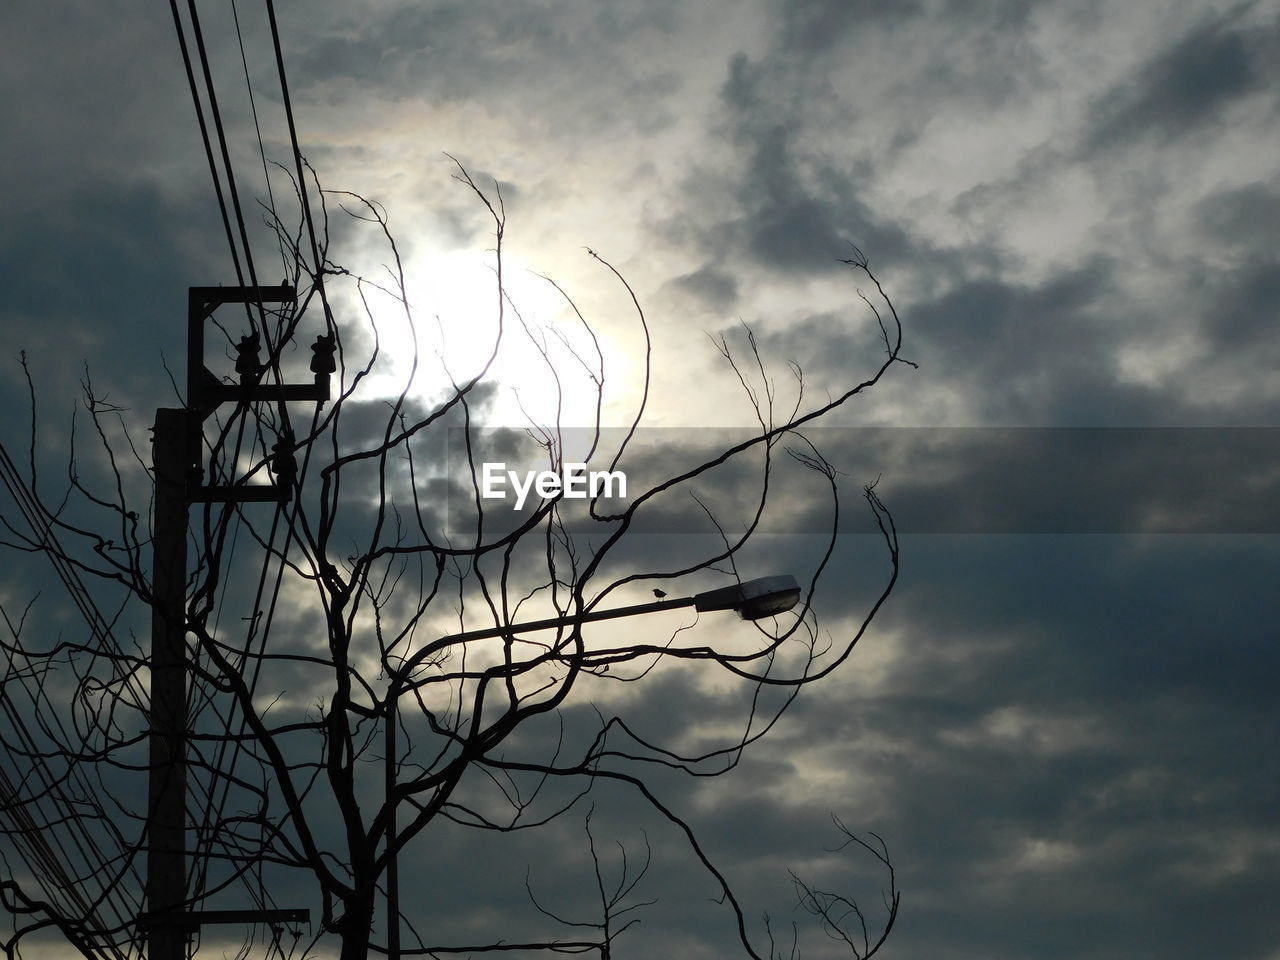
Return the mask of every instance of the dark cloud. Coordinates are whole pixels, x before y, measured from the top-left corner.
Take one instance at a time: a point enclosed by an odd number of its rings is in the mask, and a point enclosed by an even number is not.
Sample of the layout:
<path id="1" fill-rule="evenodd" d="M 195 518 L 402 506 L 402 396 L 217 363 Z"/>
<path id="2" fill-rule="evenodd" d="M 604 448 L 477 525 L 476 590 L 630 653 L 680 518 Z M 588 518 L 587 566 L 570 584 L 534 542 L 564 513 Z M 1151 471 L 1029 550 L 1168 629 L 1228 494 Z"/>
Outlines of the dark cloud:
<path id="1" fill-rule="evenodd" d="M 801 2 L 777 4 L 777 15 L 781 22 L 781 45 L 811 55 L 819 53 L 829 46 L 841 42 L 851 33 L 867 29 L 877 29 L 917 17 L 923 12 L 923 3 L 908 2 L 886 6 L 865 0 L 843 3 L 833 0 L 801 0 Z"/>
<path id="2" fill-rule="evenodd" d="M 783 754 L 804 750 L 802 730 L 823 729 L 838 735 L 829 763 L 870 785 L 889 814 L 879 828 L 902 836 L 907 905 L 915 904 L 898 948 L 926 950 L 963 931 L 981 929 L 986 954 L 1119 957 L 1146 950 L 1152 928 L 1165 923 L 1163 949 L 1177 953 L 1179 940 L 1202 944 L 1217 935 L 1231 957 L 1263 957 L 1274 924 L 1255 924 L 1251 891 L 1267 886 L 1274 860 L 1247 852 L 1271 830 L 1274 782 L 1255 760 L 1270 750 L 1266 680 L 1277 667 L 1265 633 L 1275 605 L 1265 579 L 1275 546 L 1259 538 L 908 538 L 904 543 L 904 575 L 880 628 L 904 637 L 904 645 L 878 694 L 801 701 L 796 710 L 803 717 L 773 746 Z M 1168 904 L 1209 902 L 1240 926 L 1238 937 L 1207 930 L 1195 917 L 1169 917 Z"/>
<path id="3" fill-rule="evenodd" d="M 191 197 L 174 196 L 152 182 L 85 179 L 56 202 L 40 199 L 0 226 L 0 259 L 6 266 L 6 295 L 0 303 L 0 325 L 4 326 L 3 374 L 0 374 L 0 396 L 11 414 L 7 421 L 13 429 L 5 441 L 24 448 L 31 398 L 17 360 L 20 351 L 26 351 L 38 419 L 36 447 L 50 459 L 44 465 L 44 481 L 53 485 L 66 476 L 68 431 L 75 425 L 80 476 L 101 494 L 113 487 L 104 453 L 90 428 L 85 404 L 89 387 L 106 409 L 119 411 L 141 455 L 149 459 L 145 430 L 153 422 L 155 408 L 180 404 L 180 388 L 170 379 L 171 372 L 181 378 L 186 354 L 186 285 L 208 279 L 202 244 L 217 243 L 217 234 L 190 228 L 196 203 Z M 125 449 L 116 413 L 106 413 L 106 427 L 113 442 Z M 147 493 L 134 489 L 135 504 L 146 504 Z"/>
<path id="4" fill-rule="evenodd" d="M 1117 337 L 1125 334 L 1116 316 L 1126 299 L 1115 283 L 1116 264 L 1101 256 L 1032 284 L 1003 280 L 975 270 L 977 276 L 944 286 L 935 297 L 918 297 L 898 309 L 904 320 L 904 355 L 922 366 L 919 373 L 898 369 L 886 389 L 910 389 L 911 382 L 941 383 L 963 392 L 981 421 L 997 423 L 1058 423 L 1088 425 L 1166 422 L 1174 417 L 1168 398 L 1152 391 L 1116 381 L 1112 353 Z M 782 328 L 767 326 L 763 334 L 768 356 L 793 358 L 815 383 L 840 382 L 853 370 L 869 372 L 885 355 L 879 328 L 864 308 L 854 300 L 845 315 L 821 313 Z M 900 300 L 891 283 L 890 294 Z"/>
<path id="5" fill-rule="evenodd" d="M 683 293 L 690 295 L 712 309 L 722 312 L 732 310 L 738 296 L 738 282 L 732 274 L 709 266 L 705 266 L 700 269 L 671 281 L 671 286 Z"/>
<path id="6" fill-rule="evenodd" d="M 1087 152 L 1135 143 L 1150 137 L 1160 145 L 1224 121 L 1228 110 L 1243 98 L 1272 86 L 1275 81 L 1276 28 L 1251 28 L 1235 23 L 1239 8 L 1225 16 L 1217 15 L 1206 19 L 1105 96 L 1084 146 Z"/>
<path id="7" fill-rule="evenodd" d="M 1061 533 L 1280 533 L 1280 515 L 1275 508 L 1275 430 L 1264 428 L 887 428 L 809 429 L 806 435 L 848 478 L 842 482 L 846 501 L 854 501 L 857 485 L 880 481 L 881 495 L 891 503 L 898 530 L 909 533 L 1004 534 Z M 817 496 L 806 501 L 790 499 L 791 510 L 776 511 L 764 525 L 769 531 L 818 533 L 829 524 L 830 510 Z M 843 514 L 841 527 L 851 532 L 875 532 L 871 516 L 854 509 Z"/>
<path id="8" fill-rule="evenodd" d="M 572 12 L 546 4 L 507 5 L 451 2 L 427 6 L 408 4 L 338 15 L 307 40 L 295 62 L 303 96 L 345 97 L 355 88 L 392 98 L 458 102 L 489 111 L 510 111 L 526 122 L 539 118 L 562 136 L 582 137 L 587 126 L 636 124 L 651 131 L 670 123 L 665 101 L 675 92 L 675 77 L 629 54 L 640 38 L 659 43 L 680 26 L 677 6 L 659 2 L 624 11 L 608 6 L 584 5 Z M 556 71 L 548 71 L 547 63 L 558 63 Z"/>
<path id="9" fill-rule="evenodd" d="M 950 246 L 914 225 L 912 216 L 892 216 L 870 201 L 891 175 L 895 165 L 917 147 L 928 125 L 953 114 L 981 126 L 985 116 L 1008 102 L 1025 98 L 1046 83 L 1039 50 L 1028 37 L 1030 8 L 1021 4 L 1018 11 L 988 8 L 979 16 L 948 9 L 943 17 L 910 3 L 888 7 L 814 2 L 771 7 L 774 29 L 763 51 L 730 56 L 711 127 L 721 145 L 711 162 L 688 173 L 682 191 L 687 203 L 662 223 L 663 239 L 681 242 L 710 269 L 733 270 L 744 290 L 752 279 L 800 281 L 834 273 L 852 241 L 865 251 L 879 268 L 911 271 L 912 278 L 936 287 L 1001 266 L 1004 255 L 997 243 Z M 872 77 L 890 58 L 912 74 L 911 85 L 890 89 Z M 865 72 L 852 69 L 854 63 L 867 63 Z"/>
<path id="10" fill-rule="evenodd" d="M 779 76 L 740 54 L 732 60 L 722 95 L 727 135 L 741 158 L 741 167 L 734 171 L 730 186 L 738 218 L 722 236 L 733 236 L 730 254 L 745 254 L 755 266 L 776 272 L 829 272 L 837 268 L 836 259 L 851 240 L 875 253 L 878 260 L 891 262 L 922 254 L 900 226 L 880 220 L 859 197 L 854 184 L 871 172 L 837 164 L 824 156 L 806 152 L 796 117 L 772 88 Z"/>
<path id="11" fill-rule="evenodd" d="M 195 123 L 189 114 L 190 104 L 170 17 L 153 17 L 147 4 L 126 0 L 110 9 L 89 6 L 70 16 L 41 4 L 14 5 L 3 40 L 4 54 L 0 78 L 9 93 L 0 104 L 0 116 L 8 142 L 21 147 L 11 152 L 6 169 L 5 206 L 42 199 L 55 204 L 82 181 L 99 182 L 129 173 L 129 179 L 166 174 L 173 164 L 196 158 Z"/>
<path id="12" fill-rule="evenodd" d="M 1255 359 L 1266 361 L 1275 358 L 1280 346 L 1274 338 L 1275 309 L 1280 300 L 1280 260 L 1264 256 L 1244 264 L 1235 271 L 1226 272 L 1211 279 L 1211 295 L 1205 307 L 1204 332 L 1210 336 L 1216 349 L 1228 352 L 1248 351 Z"/>
<path id="13" fill-rule="evenodd" d="M 1200 228 L 1212 243 L 1223 247 L 1248 251 L 1266 249 L 1273 246 L 1279 232 L 1275 224 L 1280 223 L 1280 188 L 1275 184 L 1258 181 L 1244 186 L 1225 189 L 1209 195 L 1197 202 L 1195 211 Z"/>
<path id="14" fill-rule="evenodd" d="M 413 88 L 424 76 L 435 76 L 444 93 L 461 94 L 477 73 L 489 84 L 501 87 L 526 62 L 524 52 L 512 47 L 512 40 L 520 36 L 536 48 L 545 48 L 553 35 L 551 22 L 530 5 L 499 18 L 469 13 L 466 4 L 452 3 L 429 7 L 401 6 L 371 16 L 364 10 L 317 38 L 296 63 L 300 76 L 324 83 L 349 80 L 382 88 L 398 89 L 399 93 L 418 92 Z"/>

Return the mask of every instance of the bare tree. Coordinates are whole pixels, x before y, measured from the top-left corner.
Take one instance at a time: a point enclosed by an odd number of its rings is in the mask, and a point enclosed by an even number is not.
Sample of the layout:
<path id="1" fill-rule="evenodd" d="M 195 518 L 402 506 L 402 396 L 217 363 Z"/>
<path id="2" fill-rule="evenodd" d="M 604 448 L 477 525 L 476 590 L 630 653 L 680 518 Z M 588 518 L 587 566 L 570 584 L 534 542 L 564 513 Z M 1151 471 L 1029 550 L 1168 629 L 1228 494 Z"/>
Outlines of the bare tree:
<path id="1" fill-rule="evenodd" d="M 717 339 L 728 376 L 739 384 L 757 427 L 682 466 L 672 450 L 655 459 L 642 449 L 653 343 L 640 301 L 617 269 L 591 251 L 631 309 L 644 356 L 630 411 L 621 429 L 605 428 L 606 355 L 574 301 L 550 281 L 578 326 L 576 335 L 550 333 L 522 315 L 504 280 L 505 213 L 499 188 L 482 189 L 460 165 L 457 174 L 493 223 L 492 348 L 481 367 L 424 392 L 419 374 L 429 355 L 398 357 L 399 389 L 386 390 L 386 325 L 420 332 L 399 251 L 381 207 L 354 194 L 319 192 L 316 257 L 307 250 L 308 219 L 272 220 L 298 297 L 211 317 L 206 360 L 222 383 L 188 384 L 187 409 L 200 393 L 236 399 L 209 407 L 184 481 L 193 507 L 182 621 L 190 679 L 185 744 L 194 844 L 183 908 L 190 912 L 248 899 L 261 911 L 297 906 L 308 877 L 319 919 L 309 940 L 284 912 L 263 912 L 263 946 L 283 956 L 338 950 L 344 960 L 380 953 L 431 957 L 502 951 L 615 955 L 618 939 L 654 897 L 636 892 L 650 859 L 617 846 L 616 863 L 601 854 L 588 813 L 585 836 L 598 895 L 593 917 L 572 916 L 539 891 L 536 869 L 526 882 L 541 925 L 454 944 L 416 927 L 399 894 L 397 865 L 443 823 L 498 834 L 538 827 L 601 799 L 602 784 L 630 794 L 686 844 L 690 859 L 713 880 L 747 957 L 783 956 L 770 925 L 754 929 L 732 884 L 681 812 L 653 784 L 656 770 L 708 777 L 732 769 L 804 690 L 847 660 L 891 590 L 899 569 L 896 531 L 872 484 L 863 491 L 888 557 L 886 581 L 851 634 L 835 641 L 820 634 L 809 603 L 836 544 L 838 473 L 801 431 L 869 389 L 900 361 L 901 329 L 894 306 L 857 248 L 844 263 L 869 282 L 866 321 L 877 325 L 884 352 L 866 377 L 809 402 L 799 367 L 789 366 L 781 388 L 748 330 L 740 343 Z M 43 477 L 34 438 L 24 468 L 4 452 L 4 475 L 19 510 L 5 517 L 8 547 L 48 557 L 87 619 L 89 632 L 48 636 L 6 596 L 0 798 L 9 862 L 0 897 L 14 924 L 3 945 L 11 957 L 38 931 L 54 927 L 85 956 L 130 956 L 145 939 L 141 880 L 148 840 L 148 653 L 131 611 L 157 604 L 146 498 L 155 478 L 116 410 L 85 379 L 85 404 L 100 486 L 82 477 L 80 443 L 60 484 Z M 785 465 L 815 482 L 780 499 L 827 498 L 831 524 L 793 610 L 731 627 L 700 623 L 692 600 L 665 597 L 687 584 L 705 589 L 749 579 L 748 550 L 779 497 L 775 478 Z M 631 724 L 610 691 L 674 669 L 724 675 L 743 691 L 737 733 L 707 748 L 656 741 Z M 566 497 L 563 484 L 518 513 L 485 497 L 485 450 L 497 448 L 562 477 L 578 462 L 661 477 L 621 499 Z M 514 336 L 534 350 L 562 405 L 553 422 L 514 432 L 483 429 L 498 350 Z M 884 919 L 872 922 L 854 902 L 795 878 L 799 902 L 854 958 L 873 955 L 896 918 L 899 897 L 886 850 L 841 827 L 848 841 L 889 872 Z M 371 279 L 330 260 L 329 215 L 335 206 L 386 244 L 386 275 Z M 656 518 L 694 505 L 712 538 L 678 541 L 691 553 L 646 560 L 627 546 Z M 311 372 L 333 382 L 332 399 L 302 403 L 258 389 L 299 380 L 299 344 L 316 336 Z M 591 624 L 656 583 L 646 635 Z M 594 421 L 575 432 L 561 416 L 570 379 L 594 395 Z M 727 503 L 706 498 L 706 479 L 728 477 L 751 498 Z M 389 900 L 401 915 L 390 925 L 380 910 Z"/>

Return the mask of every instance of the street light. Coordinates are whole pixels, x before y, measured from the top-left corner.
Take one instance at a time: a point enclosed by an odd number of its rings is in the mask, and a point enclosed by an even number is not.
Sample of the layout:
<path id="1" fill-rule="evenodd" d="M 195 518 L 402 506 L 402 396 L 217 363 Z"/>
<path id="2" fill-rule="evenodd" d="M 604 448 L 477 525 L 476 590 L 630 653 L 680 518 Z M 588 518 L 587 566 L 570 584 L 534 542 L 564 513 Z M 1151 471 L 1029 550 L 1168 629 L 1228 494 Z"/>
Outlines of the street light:
<path id="1" fill-rule="evenodd" d="M 798 602 L 801 590 L 795 579 L 789 575 L 760 578 L 695 595 L 693 599 L 696 611 L 735 609 L 743 620 L 757 620 L 789 610 Z"/>
<path id="2" fill-rule="evenodd" d="M 448 635 L 419 650 L 393 675 L 389 698 L 385 745 L 385 793 L 388 806 L 387 849 L 391 850 L 397 839 L 396 812 L 391 802 L 395 784 L 394 763 L 399 687 L 416 666 L 438 649 L 451 644 L 651 613 L 693 606 L 697 612 L 735 610 L 742 619 L 753 621 L 788 611 L 799 601 L 801 590 L 795 578 L 788 574 L 754 579 L 686 597 L 586 612 L 566 617 L 550 618 Z M 387 863 L 387 892 L 388 960 L 400 960 L 398 892 L 398 855 L 391 854 Z"/>

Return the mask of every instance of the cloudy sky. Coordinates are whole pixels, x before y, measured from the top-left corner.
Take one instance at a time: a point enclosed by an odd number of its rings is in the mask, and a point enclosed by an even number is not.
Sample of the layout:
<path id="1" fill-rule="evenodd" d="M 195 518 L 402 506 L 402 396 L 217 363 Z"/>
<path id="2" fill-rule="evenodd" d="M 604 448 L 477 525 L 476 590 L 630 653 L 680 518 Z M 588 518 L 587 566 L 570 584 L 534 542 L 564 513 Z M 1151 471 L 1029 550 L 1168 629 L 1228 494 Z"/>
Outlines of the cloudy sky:
<path id="1" fill-rule="evenodd" d="M 594 250 L 628 278 L 654 331 L 651 442 L 685 442 L 703 427 L 749 428 L 752 410 L 708 334 L 742 345 L 748 324 L 771 374 L 790 391 L 788 360 L 802 368 L 807 398 L 837 393 L 875 369 L 880 338 L 844 259 L 856 242 L 898 308 L 910 361 L 811 435 L 841 471 L 846 513 L 857 513 L 859 487 L 872 479 L 902 528 L 902 578 L 852 660 L 807 693 L 736 771 L 718 781 L 659 780 L 738 886 L 755 936 L 765 910 L 783 930 L 801 921 L 786 866 L 875 902 L 882 879 L 869 858 L 825 853 L 838 839 L 828 815 L 885 838 L 902 892 L 901 917 L 883 956 L 899 958 L 1280 958 L 1276 602 L 1280 335 L 1280 4 L 1271 2 L 850 0 L 376 0 L 323 4 L 281 0 L 278 10 L 301 146 L 326 187 L 362 193 L 387 209 L 423 315 L 461 373 L 478 355 L 491 305 L 491 227 L 446 152 L 506 199 L 506 274 L 517 302 L 549 330 L 563 319 L 541 273 L 568 289 L 599 332 L 612 367 L 606 422 L 623 427 L 637 389 L 637 320 L 626 292 L 586 250 Z M 0 62 L 5 184 L 1 222 L 4 442 L 25 444 L 26 389 L 13 357 L 27 350 L 55 450 L 85 370 L 143 435 L 185 353 L 185 287 L 235 282 L 169 11 L 164 3 L 19 3 L 7 10 Z M 619 941 L 617 956 L 734 957 L 731 923 L 712 886 L 686 882 L 679 837 L 603 792 L 592 830 L 655 851 L 640 924 Z M 466 933 L 523 910 L 523 863 L 547 856 L 537 843 L 580 844 L 581 820 L 504 855 L 521 866 L 500 880 L 476 875 L 493 839 L 452 838 L 407 871 L 426 892 L 421 925 Z M 266 194 L 229 5 L 200 4 L 243 196 Z M 868 578 L 884 577 L 883 548 L 850 520 L 816 605 L 824 631 L 846 636 L 866 609 Z M 716 730 L 730 694 L 670 672 L 629 694 L 637 730 Z M 291 160 L 264 15 L 242 1 L 243 37 L 268 159 Z M 750 562 L 811 569 L 821 523 L 799 498 Z M 489 415 L 508 425 L 550 397 L 516 354 L 499 372 Z M 386 250 L 335 212 L 335 241 L 358 268 L 375 274 Z M 280 261 L 264 231 L 254 231 L 262 273 L 274 284 Z M 550 869 L 537 889 L 570 891 L 582 877 Z M 638 557 L 683 549 L 670 531 L 637 548 Z M 809 927 L 805 956 L 828 956 L 832 943 Z M 419 395 L 439 396 L 444 372 L 431 367 Z M 12 572 L 4 602 L 30 599 Z"/>

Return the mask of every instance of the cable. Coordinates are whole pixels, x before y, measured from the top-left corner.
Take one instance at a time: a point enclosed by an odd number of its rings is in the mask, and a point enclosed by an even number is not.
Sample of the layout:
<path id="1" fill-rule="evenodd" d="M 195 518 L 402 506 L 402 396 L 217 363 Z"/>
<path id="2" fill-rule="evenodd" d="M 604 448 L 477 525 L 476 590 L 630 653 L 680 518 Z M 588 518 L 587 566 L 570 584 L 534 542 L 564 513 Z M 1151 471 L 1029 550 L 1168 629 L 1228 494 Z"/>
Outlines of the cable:
<path id="1" fill-rule="evenodd" d="M 316 229 L 310 206 L 302 155 L 300 151 L 282 55 L 278 27 L 273 4 L 269 0 L 267 4 L 275 53 L 298 178 L 298 187 L 304 220 L 307 226 L 312 256 L 315 263 L 315 286 L 323 306 L 326 332 L 333 332 L 334 324 L 324 285 L 325 263 L 320 254 L 316 233 Z M 194 0 L 189 0 L 189 11 L 202 66 L 211 110 L 228 179 L 228 185 L 242 242 L 245 249 L 246 261 L 252 282 L 257 285 L 256 275 L 243 214 L 240 204 L 217 99 Z M 279 218 L 275 206 L 262 140 L 261 129 L 256 108 L 237 8 L 232 0 L 232 8 L 245 76 L 266 182 L 278 243 L 287 273 L 289 265 L 285 256 L 283 240 L 279 232 Z M 213 157 L 212 145 L 202 116 L 191 63 L 176 6 L 176 0 L 171 0 L 175 22 L 183 48 L 184 60 L 187 66 L 188 78 L 198 115 L 201 119 L 202 136 L 205 140 L 207 157 L 217 186 L 219 182 Z M 229 770 L 222 774 L 225 778 L 222 785 L 222 797 L 215 802 L 216 785 L 210 785 L 208 798 L 214 810 L 218 803 L 225 804 L 237 763 L 243 749 L 242 736 L 236 736 L 232 739 L 232 753 Z M 266 555 L 260 574 L 258 588 L 254 602 L 253 613 L 255 617 L 273 561 L 273 549 L 276 527 L 282 512 L 278 507 Z M 265 644 L 279 594 L 284 562 L 282 558 L 276 577 L 270 604 L 262 629 L 256 632 L 265 650 Z M 255 657 L 252 650 L 256 630 L 251 626 L 243 657 L 245 662 L 251 657 L 256 660 L 250 680 L 250 691 L 255 690 L 264 661 L 261 655 Z M 266 310 L 259 302 L 258 306 L 262 316 L 262 328 L 269 350 L 269 355 L 275 359 L 277 352 L 271 343 L 270 331 L 266 322 Z M 221 189 L 218 185 L 220 202 L 222 206 L 225 226 L 234 252 L 234 243 L 231 239 L 230 218 L 226 211 L 226 206 L 221 197 Z M 215 771 L 220 773 L 226 756 L 226 740 L 219 747 Z M 287 430 L 289 423 L 288 409 L 282 400 L 279 411 L 281 426 Z M 290 524 L 289 537 L 281 552 L 286 554 L 293 532 Z M 241 734 L 246 729 L 247 718 L 242 715 L 240 722 Z M 221 717 L 211 697 L 207 697 L 205 706 L 213 705 L 216 714 Z M 265 890 L 252 891 L 256 897 L 267 896 Z M 249 416 L 248 404 L 244 404 L 241 412 Z M 225 718 L 228 731 L 232 728 L 229 715 Z M 241 443 L 239 436 L 235 446 L 237 454 Z M 200 871 L 202 876 L 207 872 L 207 867 Z M 293 328 L 282 324 L 282 330 Z M 228 556 L 225 562 L 230 564 L 232 558 Z M 233 699 L 232 708 L 233 713 L 236 705 Z M 219 557 L 219 565 L 224 559 Z M 254 319 L 250 316 L 251 326 Z"/>
<path id="2" fill-rule="evenodd" d="M 199 96 L 186 38 L 176 0 L 169 0 L 191 95 L 198 121 L 201 135 L 222 218 L 227 239 L 232 257 L 238 284 L 244 286 L 244 277 L 237 248 L 234 239 L 229 216 L 203 110 Z"/>
<path id="3" fill-rule="evenodd" d="M 64 827 L 91 873 L 96 874 L 104 864 L 123 858 L 124 865 L 115 880 L 130 872 L 137 876 L 129 846 L 97 799 L 95 792 L 75 758 L 70 756 L 65 774 L 56 776 L 28 730 L 27 719 L 18 714 L 11 694 L 0 699 L 20 742 L 26 766 L 41 784 L 41 789 L 18 807 L 10 803 L 3 810 L 16 822 L 18 834 L 27 837 L 31 857 L 44 863 L 50 855 L 50 836 L 64 857 L 46 872 L 73 899 L 76 911 L 92 927 L 100 911 L 85 901 L 79 888 L 84 880 L 73 880 L 63 868 L 74 860 L 63 844 L 60 833 L 51 826 L 56 823 Z M 127 689 L 138 682 L 132 672 L 121 667 L 124 656 L 107 622 L 67 558 L 39 502 L 16 469 L 6 449 L 0 443 L 0 476 L 31 530 L 33 541 L 52 559 L 55 570 L 87 622 L 94 638 L 100 643 L 116 677 Z M 59 750 L 71 752 L 65 745 L 77 742 L 69 737 L 58 709 L 41 709 L 40 699 L 48 700 L 42 685 L 33 692 L 29 682 L 13 682 L 29 697 L 34 721 Z M 137 904 L 112 905 L 110 897 L 126 897 L 127 885 L 112 882 L 105 885 L 96 902 L 112 910 L 119 917 L 137 916 Z M 108 856 L 80 813 L 86 805 L 104 826 L 119 854 Z M 43 799 L 53 803 L 59 812 L 42 826 L 34 827 L 30 810 L 39 809 Z M 9 653 L 6 681 L 15 673 L 14 652 L 22 652 L 16 645 Z M 92 663 L 87 671 L 75 673 L 78 689 L 91 674 Z M 65 785 L 75 782 L 79 796 L 69 796 Z M 13 758 L 12 745 L 4 739 L 5 748 Z M 95 924 L 104 929 L 113 925 L 99 921 Z M 47 725 L 51 717 L 56 730 Z M 10 788 L 9 797 L 18 797 Z"/>
<path id="4" fill-rule="evenodd" d="M 270 175 L 266 158 L 254 93 L 245 51 L 238 11 L 237 0 L 231 0 L 231 5 L 237 38 L 252 115 L 259 153 L 261 159 L 265 185 L 268 193 L 268 207 L 273 217 L 273 232 L 275 232 L 283 268 L 287 277 L 289 270 L 288 258 L 285 253 L 283 241 L 279 234 L 280 220 L 275 204 Z"/>
<path id="5" fill-rule="evenodd" d="M 17 755 L 8 739 L 2 740 L 9 757 L 21 756 L 30 774 L 22 779 L 25 786 L 32 776 L 38 783 L 25 799 L 0 766 L 0 809 L 14 826 L 4 832 L 12 837 L 15 846 L 26 849 L 26 862 L 35 868 L 34 877 L 52 903 L 70 903 L 65 916 L 83 918 L 87 935 L 104 938 L 108 929 L 122 929 L 128 922 L 103 922 L 102 907 L 108 907 L 118 920 L 136 915 L 135 904 L 125 902 L 122 907 L 111 902 L 112 895 L 123 896 L 115 882 L 99 883 L 99 895 L 89 900 L 83 887 L 89 875 L 98 876 L 103 865 L 121 857 L 108 857 L 85 823 L 77 804 L 92 805 L 95 801 L 67 796 L 64 785 L 79 772 L 73 757 L 68 759 L 65 773 L 55 774 L 28 729 L 28 718 L 18 712 L 11 695 L 0 696 L 0 707 L 21 744 Z M 8 652 L 8 668 L 1 682 L 8 692 L 16 668 L 12 652 Z M 25 693 L 38 717 L 39 703 L 27 683 L 15 683 Z M 52 801 L 56 812 L 48 813 L 41 806 Z M 76 868 L 77 854 L 82 865 L 73 877 L 68 868 Z M 128 869 L 128 850 L 120 850 Z"/>
<path id="6" fill-rule="evenodd" d="M 246 227 L 219 107 L 195 0 L 188 0 L 188 7 L 205 82 L 206 90 L 227 178 L 227 183 L 244 252 L 251 285 L 256 287 L 258 283 Z"/>
<path id="7" fill-rule="evenodd" d="M 326 325 L 326 332 L 331 332 L 334 327 L 331 310 L 324 287 L 324 263 L 320 255 L 313 218 L 311 213 L 303 166 L 303 160 L 299 144 L 284 63 L 274 5 L 274 0 L 266 0 L 273 44 L 282 94 L 298 178 L 298 186 L 305 220 L 308 230 L 313 259 L 316 266 L 316 285 L 322 304 Z"/>
<path id="8" fill-rule="evenodd" d="M 131 885 L 117 882 L 108 883 L 97 898 L 89 898 L 80 864 L 95 877 L 107 863 L 120 863 L 115 882 L 130 874 L 137 878 L 136 847 L 130 848 L 102 807 L 77 760 L 70 756 L 65 773 L 54 773 L 10 696 L 4 696 L 2 710 L 18 734 L 21 751 L 39 788 L 24 800 L 0 767 L 0 794 L 4 799 L 2 810 L 15 825 L 15 839 L 26 847 L 28 861 L 41 867 L 36 877 L 52 898 L 55 887 L 72 907 L 68 916 L 80 916 L 89 928 L 108 929 L 101 919 L 104 910 L 124 919 L 114 929 L 126 929 L 142 902 L 121 904 Z M 170 6 L 225 233 L 238 282 L 244 287 L 244 273 L 235 235 L 238 231 L 251 284 L 258 286 L 252 251 L 195 1 L 189 0 L 189 10 L 236 225 L 234 230 L 197 84 L 190 51 L 176 1 L 171 0 Z M 47 514 L 3 450 L 3 477 L 40 547 L 50 558 L 57 573 L 113 668 L 114 681 L 132 696 L 132 705 L 140 711 L 149 699 L 139 689 L 140 683 L 111 632 L 110 624 L 96 604 L 56 539 Z M 41 730 L 57 744 L 72 742 L 58 710 L 41 711 L 41 700 L 49 700 L 42 686 L 33 691 L 20 674 L 11 652 L 5 678 L 27 694 Z M 320 260 L 294 128 L 291 107 L 287 105 L 304 210 L 317 267 L 317 282 L 325 308 L 326 324 L 332 328 L 331 314 L 323 291 L 323 264 Z M 233 0 L 233 11 L 273 217 L 277 217 L 238 16 Z M 92 813 L 105 825 L 119 853 L 108 853 L 88 825 L 89 819 L 75 816 L 85 804 L 92 804 Z M 89 678 L 100 654 L 94 654 L 86 671 L 72 668 L 79 687 Z M 260 600 L 271 565 L 270 547 L 260 578 L 255 607 Z M 210 806 L 214 810 L 215 789 L 198 781 Z M 278 63 L 283 71 L 273 11 L 272 24 Z M 124 956 L 111 942 L 99 945 L 113 956 Z M 268 334 L 265 309 L 259 301 L 263 332 Z M 224 781 L 221 802 L 225 803 L 230 780 Z M 258 656 L 254 671 L 254 685 L 263 660 Z M 278 576 L 271 606 L 273 612 L 280 582 Z M 56 817 L 46 815 L 49 802 L 58 812 Z M 91 729 L 101 729 L 101 719 L 91 720 Z M 75 782 L 79 796 L 74 796 L 66 789 Z M 256 329 L 249 305 L 245 304 L 251 326 Z M 219 748 L 219 759 L 225 757 L 226 741 Z M 225 561 L 233 563 L 234 544 Z M 246 660 L 252 655 L 251 646 L 243 653 Z M 283 241 L 276 235 L 284 259 Z"/>

